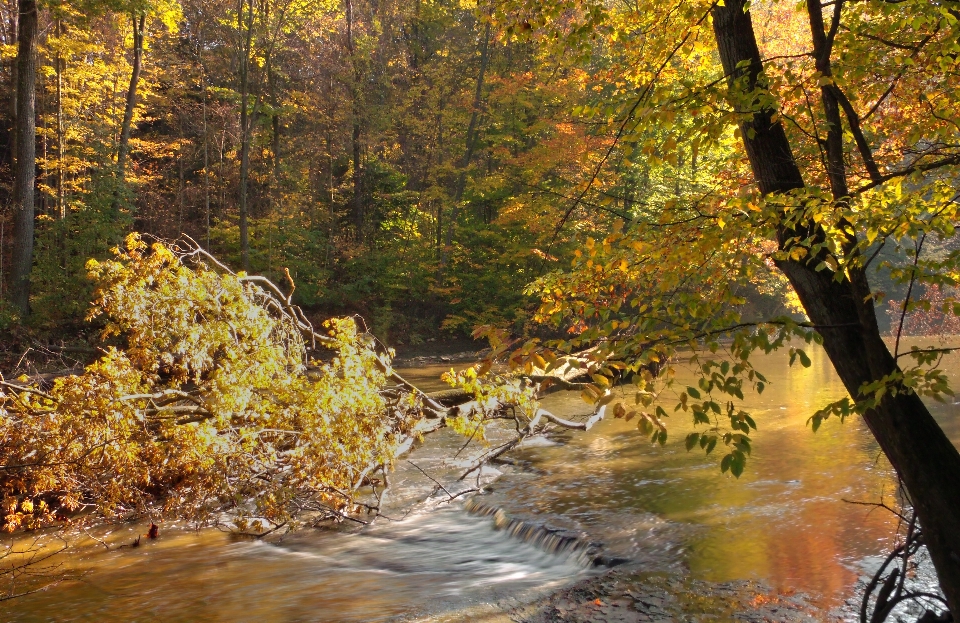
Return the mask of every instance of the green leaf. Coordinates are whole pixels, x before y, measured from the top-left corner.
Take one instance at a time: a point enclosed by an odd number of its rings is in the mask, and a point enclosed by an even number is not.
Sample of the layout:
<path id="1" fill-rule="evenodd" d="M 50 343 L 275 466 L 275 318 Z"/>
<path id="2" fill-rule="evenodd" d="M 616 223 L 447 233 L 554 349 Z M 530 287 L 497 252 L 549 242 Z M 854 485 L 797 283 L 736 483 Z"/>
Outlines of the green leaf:
<path id="1" fill-rule="evenodd" d="M 813 432 L 816 432 L 819 428 L 822 421 L 822 416 L 815 415 L 809 419 L 812 427 Z"/>
<path id="2" fill-rule="evenodd" d="M 705 449 L 705 453 L 709 455 L 715 448 L 717 444 L 717 437 L 713 435 L 709 440 Z"/>
<path id="3" fill-rule="evenodd" d="M 730 462 L 730 470 L 734 477 L 739 478 L 745 468 L 746 458 L 741 452 L 734 452 L 731 456 L 733 457 Z"/>
<path id="4" fill-rule="evenodd" d="M 689 451 L 698 443 L 700 438 L 700 434 L 696 432 L 688 434 L 685 440 L 685 446 L 687 451 Z"/>

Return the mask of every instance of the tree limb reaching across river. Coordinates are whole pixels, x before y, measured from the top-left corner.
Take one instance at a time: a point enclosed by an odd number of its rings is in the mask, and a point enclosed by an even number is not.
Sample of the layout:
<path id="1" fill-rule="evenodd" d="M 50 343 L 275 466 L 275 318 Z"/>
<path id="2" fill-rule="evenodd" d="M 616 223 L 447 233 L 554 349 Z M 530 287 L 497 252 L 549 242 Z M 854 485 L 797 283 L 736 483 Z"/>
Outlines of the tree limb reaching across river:
<path id="1" fill-rule="evenodd" d="M 44 380 L 37 378 L 0 379 L 0 485 L 4 530 L 41 527 L 85 510 L 88 517 L 177 516 L 200 522 L 229 522 L 242 533 L 299 522 L 348 521 L 366 523 L 380 514 L 390 466 L 430 433 L 449 426 L 471 440 L 483 438 L 483 428 L 493 420 L 513 420 L 513 438 L 475 458 L 464 477 L 551 425 L 584 431 L 605 415 L 605 406 L 584 422 L 564 420 L 539 407 L 538 396 L 552 388 L 573 388 L 583 372 L 574 356 L 549 373 L 540 368 L 525 376 L 499 377 L 496 383 L 477 382 L 476 367 L 453 377 L 459 389 L 431 394 L 422 391 L 392 369 L 392 352 L 358 329 L 354 319 L 331 319 L 319 331 L 283 289 L 264 277 L 235 273 L 188 237 L 177 244 L 147 243 L 134 234 L 110 261 L 87 264 L 98 290 L 89 318 L 103 321 L 101 357 L 78 374 Z M 313 358 L 322 349 L 333 357 Z"/>

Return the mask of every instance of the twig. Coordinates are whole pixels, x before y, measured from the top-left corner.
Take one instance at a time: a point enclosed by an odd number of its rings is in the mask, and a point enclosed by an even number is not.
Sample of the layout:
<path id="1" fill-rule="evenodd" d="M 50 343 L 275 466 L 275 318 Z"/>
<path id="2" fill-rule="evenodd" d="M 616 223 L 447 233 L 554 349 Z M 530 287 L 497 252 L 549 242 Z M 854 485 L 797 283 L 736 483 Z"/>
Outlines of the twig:
<path id="1" fill-rule="evenodd" d="M 454 496 L 437 480 L 431 476 L 426 472 L 419 466 L 411 460 L 406 460 L 425 476 L 436 484 L 439 489 L 444 491 L 447 495 L 450 500 L 454 499 Z"/>

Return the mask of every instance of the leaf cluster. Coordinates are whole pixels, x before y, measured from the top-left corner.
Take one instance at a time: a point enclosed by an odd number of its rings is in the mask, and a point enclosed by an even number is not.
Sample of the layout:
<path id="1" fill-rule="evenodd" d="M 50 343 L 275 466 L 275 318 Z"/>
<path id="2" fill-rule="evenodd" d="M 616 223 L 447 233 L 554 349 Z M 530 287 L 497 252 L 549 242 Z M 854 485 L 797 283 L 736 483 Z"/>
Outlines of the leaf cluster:
<path id="1" fill-rule="evenodd" d="M 387 391 L 383 361 L 349 318 L 326 322 L 333 359 L 319 363 L 307 359 L 303 335 L 289 316 L 277 313 L 276 300 L 255 281 L 223 272 L 195 258 L 190 266 L 173 248 L 158 242 L 148 246 L 138 235 L 130 235 L 112 260 L 87 265 L 98 289 L 90 317 L 105 316 L 104 337 L 119 337 L 126 343 L 122 350 L 112 346 L 80 375 L 57 379 L 48 391 L 26 378 L 4 383 L 0 395 L 0 486 L 7 510 L 3 529 L 33 526 L 85 508 L 109 517 L 152 511 L 201 521 L 228 510 L 240 519 L 252 515 L 277 524 L 307 510 L 322 518 L 353 513 L 355 493 L 372 469 L 388 466 L 418 410 L 415 399 Z"/>

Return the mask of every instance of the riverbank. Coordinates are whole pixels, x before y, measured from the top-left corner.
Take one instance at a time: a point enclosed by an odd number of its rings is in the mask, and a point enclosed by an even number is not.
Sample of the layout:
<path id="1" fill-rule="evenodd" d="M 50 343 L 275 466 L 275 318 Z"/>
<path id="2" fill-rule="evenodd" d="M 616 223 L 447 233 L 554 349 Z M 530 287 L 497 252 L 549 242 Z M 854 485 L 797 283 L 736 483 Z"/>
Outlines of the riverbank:
<path id="1" fill-rule="evenodd" d="M 393 362 L 395 367 L 414 367 L 450 363 L 466 363 L 480 360 L 490 352 L 489 346 L 485 340 L 474 340 L 467 338 L 444 338 L 431 340 L 415 345 L 406 345 L 396 348 L 396 356 Z"/>

